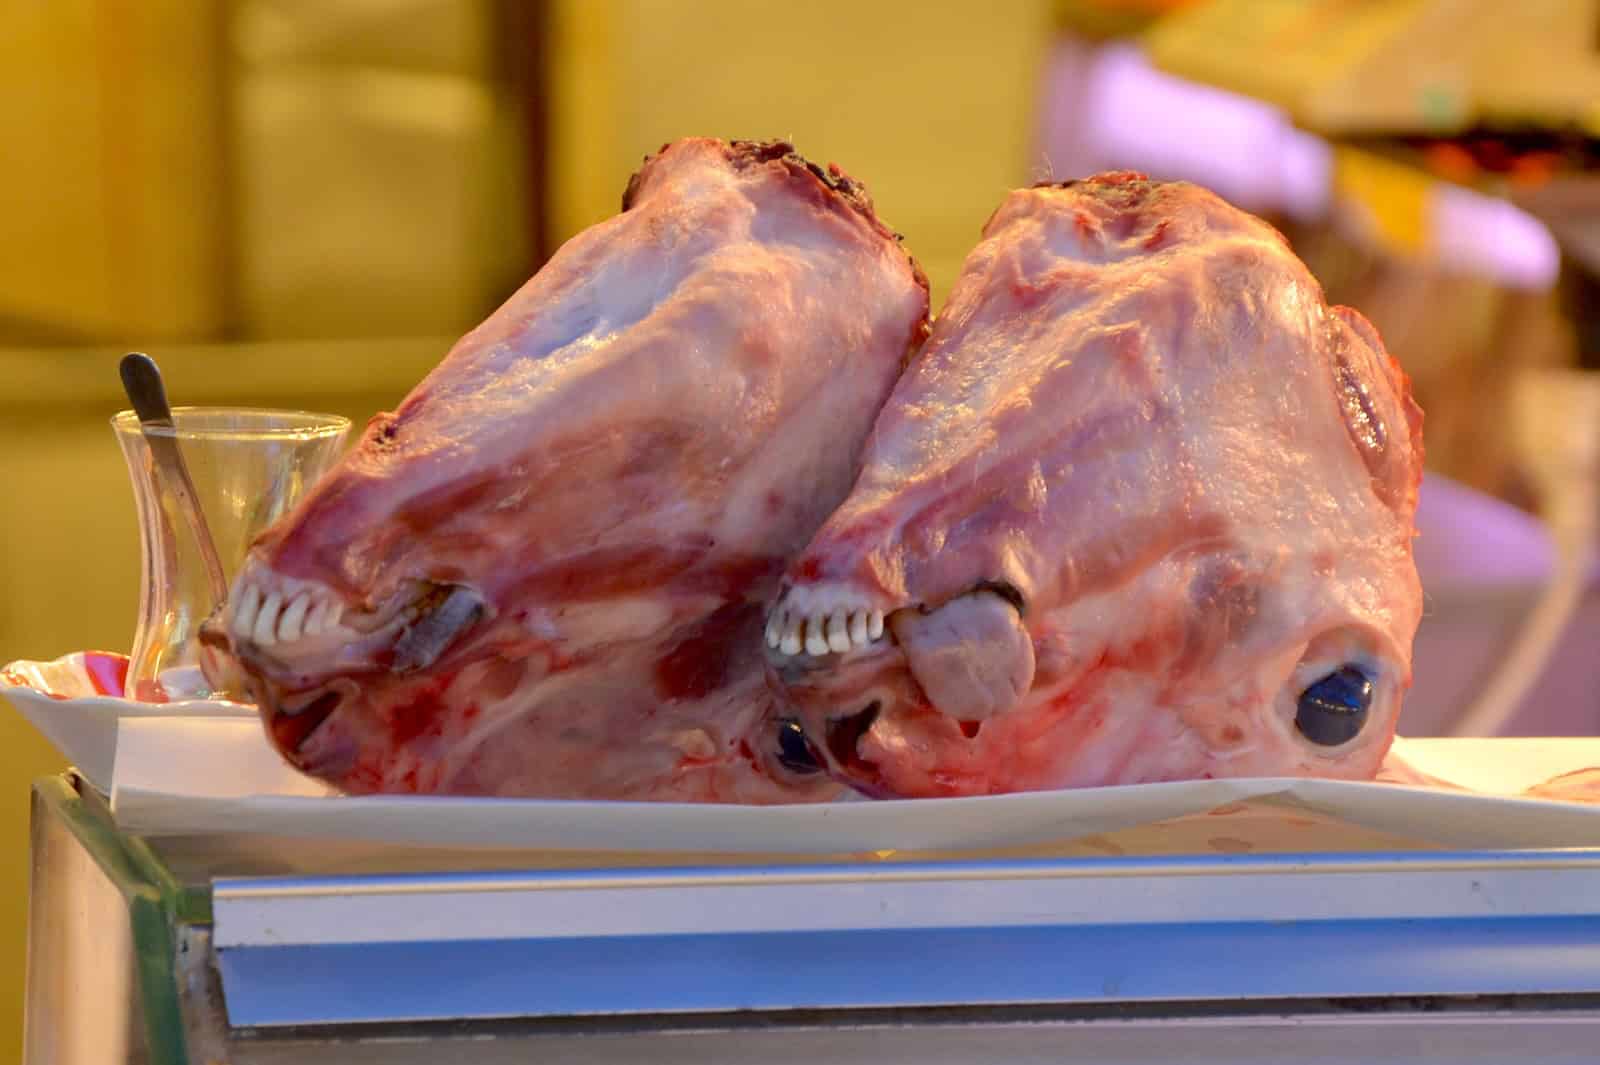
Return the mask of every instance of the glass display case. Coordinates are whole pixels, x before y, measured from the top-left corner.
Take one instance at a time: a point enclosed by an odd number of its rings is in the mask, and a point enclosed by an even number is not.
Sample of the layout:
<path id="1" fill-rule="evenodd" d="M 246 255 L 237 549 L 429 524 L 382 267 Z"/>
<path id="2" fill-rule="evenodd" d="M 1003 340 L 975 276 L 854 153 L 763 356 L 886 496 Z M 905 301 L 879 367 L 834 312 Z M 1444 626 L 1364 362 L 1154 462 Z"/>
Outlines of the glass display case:
<path id="1" fill-rule="evenodd" d="M 1180 831 L 1149 827 L 1117 843 L 1025 854 L 790 858 L 770 863 L 695 854 L 682 859 L 428 850 L 250 836 L 139 838 L 121 831 L 103 797 L 72 773 L 35 783 L 25 1062 L 31 1065 L 118 1062 L 793 1062 L 1292 1061 L 1590 1062 L 1600 1041 L 1600 850 L 1385 849 L 1379 840 L 1320 833 L 1334 849 L 1195 854 Z"/>

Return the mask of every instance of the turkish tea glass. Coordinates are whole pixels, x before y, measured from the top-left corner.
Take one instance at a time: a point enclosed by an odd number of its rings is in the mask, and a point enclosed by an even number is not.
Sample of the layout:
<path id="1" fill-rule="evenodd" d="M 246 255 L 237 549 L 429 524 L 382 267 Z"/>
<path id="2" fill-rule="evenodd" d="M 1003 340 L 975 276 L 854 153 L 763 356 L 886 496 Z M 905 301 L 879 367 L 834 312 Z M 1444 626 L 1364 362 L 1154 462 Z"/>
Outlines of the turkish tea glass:
<path id="1" fill-rule="evenodd" d="M 199 627 L 223 604 L 215 598 L 195 533 L 151 452 L 145 433 L 176 438 L 229 587 L 255 537 L 293 507 L 339 456 L 351 422 L 341 416 L 301 411 L 213 407 L 176 407 L 172 426 L 142 427 L 134 411 L 119 412 L 111 421 L 129 470 L 140 529 L 140 603 L 125 692 L 129 698 L 157 703 L 179 699 L 238 698 L 238 694 L 217 690 L 200 669 Z"/>

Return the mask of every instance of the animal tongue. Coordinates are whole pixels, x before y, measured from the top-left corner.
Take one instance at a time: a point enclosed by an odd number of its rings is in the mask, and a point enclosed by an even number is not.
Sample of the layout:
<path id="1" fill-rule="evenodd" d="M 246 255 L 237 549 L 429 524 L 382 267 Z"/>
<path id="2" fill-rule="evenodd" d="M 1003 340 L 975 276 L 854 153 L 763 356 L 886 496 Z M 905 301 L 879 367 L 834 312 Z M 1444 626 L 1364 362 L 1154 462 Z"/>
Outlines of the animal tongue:
<path id="1" fill-rule="evenodd" d="M 1031 689 L 1036 662 L 1031 639 L 1013 602 L 986 588 L 960 597 L 926 614 L 912 610 L 897 612 L 891 620 L 896 640 L 906 655 L 907 665 L 933 706 L 943 714 L 967 721 L 982 721 L 1015 707 Z"/>

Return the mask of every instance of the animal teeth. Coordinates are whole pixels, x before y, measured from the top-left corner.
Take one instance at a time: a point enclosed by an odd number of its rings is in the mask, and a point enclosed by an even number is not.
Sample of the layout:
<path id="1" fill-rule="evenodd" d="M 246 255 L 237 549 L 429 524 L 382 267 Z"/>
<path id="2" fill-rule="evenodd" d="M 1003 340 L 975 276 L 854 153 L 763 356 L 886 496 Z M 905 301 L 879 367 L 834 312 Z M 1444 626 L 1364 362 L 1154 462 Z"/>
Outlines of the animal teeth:
<path id="1" fill-rule="evenodd" d="M 805 648 L 810 655 L 818 657 L 824 656 L 831 652 L 824 630 L 825 620 L 821 615 L 807 619 L 806 625 Z"/>
<path id="2" fill-rule="evenodd" d="M 310 582 L 289 579 L 260 581 L 244 576 L 233 589 L 230 630 L 238 639 L 264 646 L 293 643 L 308 638 L 327 638 L 338 634 L 351 635 L 339 625 L 344 606 L 330 590 Z"/>
<path id="3" fill-rule="evenodd" d="M 304 634 L 310 636 L 318 635 L 323 631 L 325 619 L 330 603 L 325 599 L 319 599 L 307 614 L 304 624 Z"/>
<path id="4" fill-rule="evenodd" d="M 235 609 L 232 624 L 234 633 L 242 638 L 251 634 L 261 603 L 261 593 L 256 585 L 250 584 L 245 589 Z"/>
<path id="5" fill-rule="evenodd" d="M 301 592 L 292 599 L 284 611 L 277 628 L 278 639 L 285 642 L 291 642 L 299 639 L 302 633 L 302 627 L 310 601 L 309 593 Z"/>
<path id="6" fill-rule="evenodd" d="M 827 619 L 825 631 L 826 639 L 829 649 L 836 653 L 843 653 L 849 651 L 852 646 L 847 617 L 843 610 L 836 610 Z"/>
<path id="7" fill-rule="evenodd" d="M 785 625 L 780 645 L 780 649 L 783 654 L 789 656 L 797 656 L 802 650 L 801 626 L 799 621 L 785 615 Z"/>
<path id="8" fill-rule="evenodd" d="M 278 618 L 283 606 L 282 595 L 273 591 L 262 604 L 251 633 L 252 640 L 259 645 L 270 646 L 276 642 L 276 631 Z"/>
<path id="9" fill-rule="evenodd" d="M 796 656 L 802 653 L 817 657 L 846 653 L 855 649 L 865 648 L 883 636 L 885 616 L 881 610 L 851 609 L 840 607 L 829 612 L 798 616 L 787 609 L 776 610 L 768 617 L 765 632 L 766 645 L 784 656 Z"/>

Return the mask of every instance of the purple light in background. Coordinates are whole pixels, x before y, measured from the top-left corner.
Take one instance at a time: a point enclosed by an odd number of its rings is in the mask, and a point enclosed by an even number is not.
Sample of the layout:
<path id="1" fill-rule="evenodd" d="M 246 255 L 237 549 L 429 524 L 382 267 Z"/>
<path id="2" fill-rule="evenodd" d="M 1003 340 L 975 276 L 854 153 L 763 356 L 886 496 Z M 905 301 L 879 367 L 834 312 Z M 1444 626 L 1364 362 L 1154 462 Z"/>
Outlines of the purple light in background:
<path id="1" fill-rule="evenodd" d="M 1044 89 L 1043 135 L 1053 172 L 1063 176 L 1110 168 L 1133 168 L 1161 178 L 1190 180 L 1205 185 L 1242 208 L 1256 212 L 1281 211 L 1303 221 L 1324 217 L 1333 198 L 1333 151 L 1323 139 L 1296 128 L 1281 109 L 1253 99 L 1167 74 L 1152 67 L 1136 45 L 1116 44 L 1097 49 L 1080 45 L 1058 49 Z M 1553 284 L 1561 267 L 1558 245 L 1542 222 L 1510 203 L 1438 181 L 1429 196 L 1429 233 L 1433 258 L 1452 267 L 1485 275 L 1511 287 L 1541 289 Z"/>
<path id="2" fill-rule="evenodd" d="M 1555 562 L 1555 551 L 1546 528 L 1537 518 L 1507 503 L 1474 490 L 1433 471 L 1428 471 L 1421 482 L 1416 520 L 1418 535 L 1413 546 L 1415 560 L 1426 594 L 1435 595 L 1502 587 L 1534 589 L 1550 578 Z"/>
<path id="3" fill-rule="evenodd" d="M 1434 256 L 1461 269 L 1487 274 L 1509 286 L 1539 290 L 1550 288 L 1556 281 L 1560 270 L 1560 248 L 1545 224 L 1509 202 L 1478 194 L 1463 187 L 1439 183 L 1434 186 L 1430 200 L 1430 234 Z"/>
<path id="4" fill-rule="evenodd" d="M 1295 129 L 1281 110 L 1264 103 L 1154 70 L 1135 46 L 1118 45 L 1102 48 L 1092 62 L 1085 99 L 1079 102 L 1087 111 L 1083 134 L 1092 153 L 1113 165 L 1137 168 L 1158 176 L 1189 179 L 1205 185 L 1247 210 L 1280 209 L 1298 217 L 1314 217 L 1326 211 L 1330 186 L 1331 152 L 1319 138 Z"/>

